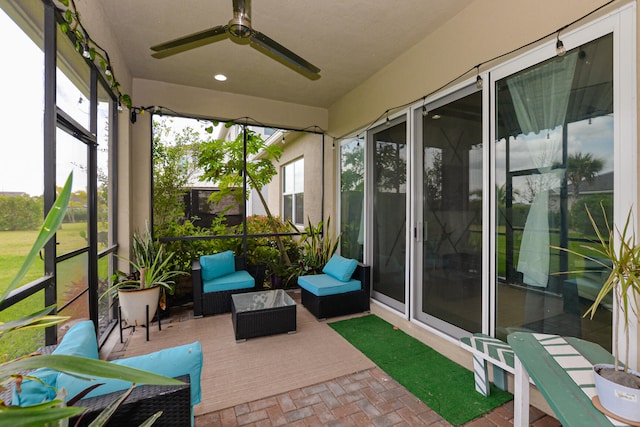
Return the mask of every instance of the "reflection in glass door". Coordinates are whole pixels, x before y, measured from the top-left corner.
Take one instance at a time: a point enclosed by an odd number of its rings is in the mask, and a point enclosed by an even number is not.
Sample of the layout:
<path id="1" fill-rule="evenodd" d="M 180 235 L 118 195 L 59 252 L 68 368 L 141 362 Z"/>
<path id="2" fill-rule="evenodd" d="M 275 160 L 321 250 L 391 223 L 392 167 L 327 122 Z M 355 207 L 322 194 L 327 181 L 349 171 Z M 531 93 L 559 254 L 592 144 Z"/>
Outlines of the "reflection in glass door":
<path id="1" fill-rule="evenodd" d="M 598 343 L 607 349 L 611 349 L 612 301 L 605 298 L 593 319 L 583 319 L 583 314 L 594 300 L 608 274 L 605 261 L 599 259 L 600 254 L 589 251 L 586 247 L 597 240 L 586 207 L 601 230 L 606 228 L 604 211 L 609 222 L 613 218 L 614 192 L 614 135 L 614 51 L 613 34 L 608 34 L 569 51 L 562 57 L 554 57 L 496 80 L 496 137 L 493 145 L 496 155 L 495 179 L 496 183 L 497 228 L 495 234 L 497 249 L 496 336 L 503 339 L 513 330 L 524 329 L 535 332 L 574 336 Z"/>
<path id="2" fill-rule="evenodd" d="M 421 264 L 422 279 L 417 317 L 453 335 L 464 335 L 463 331 L 480 332 L 482 328 L 482 250 L 483 246 L 482 231 L 483 170 L 482 135 L 482 94 L 474 86 L 441 101 L 426 108 L 427 114 L 419 114 L 422 122 L 421 154 L 422 158 L 421 187 L 423 192 L 422 221 L 422 254 L 417 264 Z"/>
<path id="3" fill-rule="evenodd" d="M 405 297 L 406 236 L 407 164 L 406 122 L 404 117 L 392 121 L 373 130 L 369 135 L 369 146 L 372 147 L 373 161 L 372 260 L 373 269 L 372 274 L 373 297 L 397 310 L 404 311 Z"/>

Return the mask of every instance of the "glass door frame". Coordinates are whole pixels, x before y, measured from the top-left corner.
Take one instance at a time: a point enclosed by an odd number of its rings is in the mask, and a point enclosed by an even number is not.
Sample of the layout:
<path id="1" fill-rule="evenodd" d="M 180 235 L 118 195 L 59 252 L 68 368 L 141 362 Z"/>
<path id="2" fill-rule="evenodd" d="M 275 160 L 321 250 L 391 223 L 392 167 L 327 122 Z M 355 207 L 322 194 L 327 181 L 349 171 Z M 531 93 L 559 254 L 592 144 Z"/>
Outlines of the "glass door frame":
<path id="1" fill-rule="evenodd" d="M 637 226 L 638 213 L 637 202 L 638 179 L 637 152 L 637 130 L 638 122 L 636 97 L 636 4 L 629 4 L 622 7 L 615 12 L 573 30 L 566 30 L 560 36 L 567 50 L 573 49 L 607 34 L 613 34 L 614 116 L 614 161 L 616 173 L 614 175 L 614 224 L 624 224 L 629 208 L 633 206 Z M 513 74 L 553 57 L 555 53 L 555 38 L 491 70 L 485 81 L 490 88 L 495 88 L 498 81 Z M 497 209 L 494 191 L 487 195 L 491 220 L 486 231 L 490 239 L 490 288 L 488 328 L 485 333 L 492 335 L 496 328 L 497 298 L 497 244 L 495 234 Z M 496 90 L 489 90 L 489 99 L 490 145 L 490 163 L 486 170 L 494 171 L 496 167 L 495 152 L 492 145 L 496 139 Z M 636 367 L 638 342 L 632 343 L 629 365 Z M 495 174 L 491 172 L 487 189 L 495 188 Z M 631 321 L 631 337 L 637 336 L 637 321 Z M 614 309 L 614 317 L 618 313 Z"/>
<path id="2" fill-rule="evenodd" d="M 366 208 L 365 223 L 366 232 L 364 253 L 365 263 L 371 265 L 373 278 L 376 267 L 372 262 L 374 258 L 373 235 L 374 237 L 373 216 L 374 208 L 373 204 L 375 187 L 374 178 L 374 171 L 375 167 L 374 160 L 375 147 L 372 147 L 374 135 L 386 127 L 394 126 L 404 122 L 406 127 L 405 131 L 407 152 L 406 193 L 405 210 L 406 208 L 405 244 L 404 303 L 400 302 L 374 290 L 372 281 L 371 288 L 371 295 L 372 299 L 408 319 L 410 314 L 411 301 L 413 297 L 410 291 L 410 276 L 412 267 L 411 244 L 412 223 L 411 210 L 412 189 L 413 181 L 411 154 L 412 146 L 411 130 L 412 126 L 409 110 L 405 110 L 392 116 L 387 116 L 366 131 L 365 140 L 365 204 Z"/>
<path id="3" fill-rule="evenodd" d="M 476 76 L 448 89 L 447 91 L 426 98 L 421 102 L 412 106 L 411 159 L 413 174 L 411 193 L 411 203 L 412 221 L 410 245 L 411 258 L 410 283 L 412 298 L 411 317 L 419 322 L 447 335 L 458 338 L 471 335 L 469 332 L 421 311 L 421 304 L 423 293 L 422 285 L 423 281 L 422 263 L 424 258 L 423 242 L 424 238 L 423 210 L 424 188 L 422 176 L 424 159 L 422 149 L 423 130 L 421 125 L 424 112 L 435 109 L 455 101 L 478 91 L 482 91 L 482 106 L 486 106 L 488 102 L 488 91 L 484 89 L 478 89 L 476 85 Z M 483 191 L 482 208 L 483 212 L 482 225 L 483 234 L 482 239 L 482 266 L 488 266 L 490 256 L 488 227 L 490 219 L 488 213 L 489 208 L 487 187 L 489 178 L 488 167 L 488 124 L 485 111 L 483 111 L 482 123 Z M 490 272 L 488 268 L 482 273 L 482 326 L 484 332 L 488 329 L 488 311 Z M 487 74 L 480 74 L 483 79 L 487 78 Z"/>

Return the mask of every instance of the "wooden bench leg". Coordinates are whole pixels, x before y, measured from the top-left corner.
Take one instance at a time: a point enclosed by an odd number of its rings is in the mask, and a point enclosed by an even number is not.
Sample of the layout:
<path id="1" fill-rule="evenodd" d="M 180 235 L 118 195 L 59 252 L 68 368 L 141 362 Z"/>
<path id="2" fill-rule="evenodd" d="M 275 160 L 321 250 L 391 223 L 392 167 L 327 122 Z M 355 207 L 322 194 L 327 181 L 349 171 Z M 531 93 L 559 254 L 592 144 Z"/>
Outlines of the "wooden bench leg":
<path id="1" fill-rule="evenodd" d="M 485 396 L 489 396 L 490 391 L 489 386 L 489 382 L 487 365 L 487 361 L 479 356 L 474 354 L 473 357 L 474 374 L 475 386 L 476 391 Z M 495 366 L 494 371 L 495 373 Z"/>
<path id="2" fill-rule="evenodd" d="M 529 375 L 517 357 L 514 359 L 515 365 L 514 397 L 514 427 L 529 427 Z"/>

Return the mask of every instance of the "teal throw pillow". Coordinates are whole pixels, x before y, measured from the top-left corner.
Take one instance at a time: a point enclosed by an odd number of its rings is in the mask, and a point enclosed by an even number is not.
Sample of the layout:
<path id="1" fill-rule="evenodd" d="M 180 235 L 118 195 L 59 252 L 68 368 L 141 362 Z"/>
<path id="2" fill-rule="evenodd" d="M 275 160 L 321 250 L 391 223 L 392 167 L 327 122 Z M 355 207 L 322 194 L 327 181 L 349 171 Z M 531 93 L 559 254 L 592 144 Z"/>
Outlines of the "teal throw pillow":
<path id="1" fill-rule="evenodd" d="M 200 257 L 201 273 L 203 281 L 211 280 L 235 272 L 235 261 L 234 252 L 229 250 L 224 252 Z"/>
<path id="2" fill-rule="evenodd" d="M 61 355 L 65 355 L 80 356 L 95 359 L 99 358 L 96 334 L 93 322 L 88 320 L 75 323 L 66 333 L 59 344 L 55 349 L 52 354 Z"/>
<path id="3" fill-rule="evenodd" d="M 330 276 L 338 280 L 345 282 L 350 280 L 357 266 L 357 260 L 345 258 L 337 254 L 334 254 L 324 267 L 322 271 Z"/>

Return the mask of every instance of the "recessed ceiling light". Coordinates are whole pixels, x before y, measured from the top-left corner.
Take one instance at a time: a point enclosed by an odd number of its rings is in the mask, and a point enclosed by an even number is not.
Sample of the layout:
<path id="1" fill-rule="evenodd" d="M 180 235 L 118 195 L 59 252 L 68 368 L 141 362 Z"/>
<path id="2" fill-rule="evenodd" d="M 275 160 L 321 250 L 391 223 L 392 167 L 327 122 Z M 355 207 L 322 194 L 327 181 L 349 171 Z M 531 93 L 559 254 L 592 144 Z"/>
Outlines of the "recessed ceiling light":
<path id="1" fill-rule="evenodd" d="M 218 81 L 226 81 L 227 79 L 227 77 L 223 74 L 217 74 L 213 77 Z"/>

